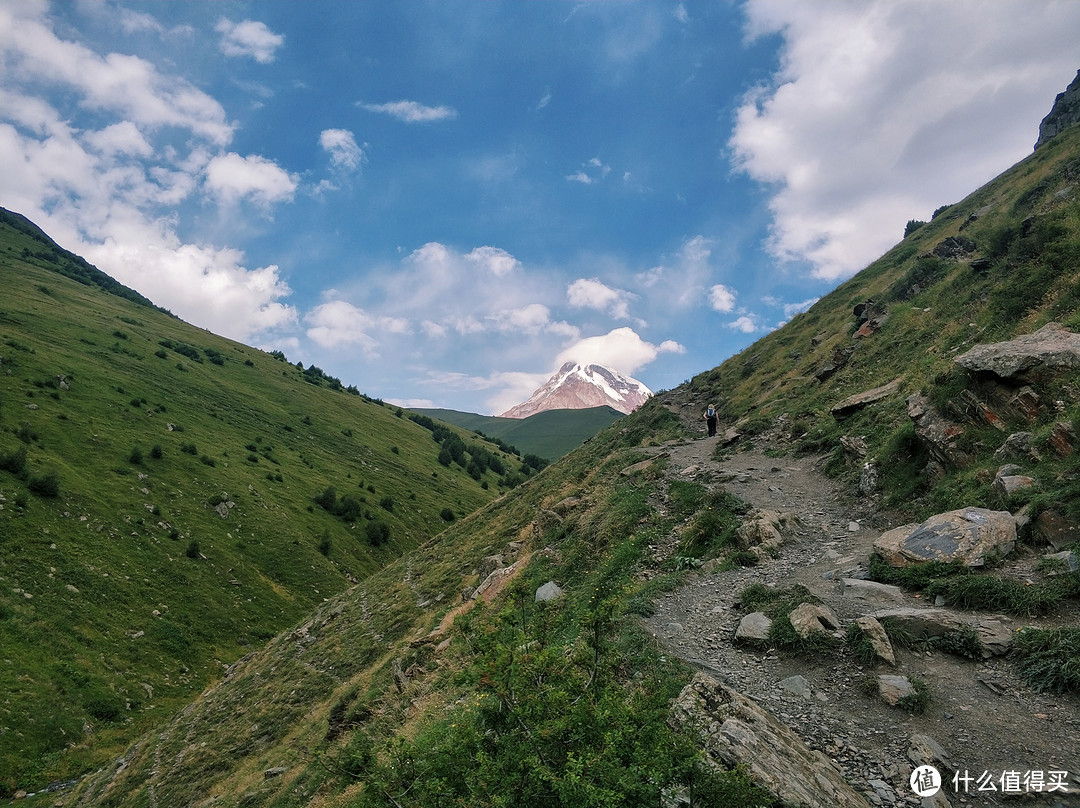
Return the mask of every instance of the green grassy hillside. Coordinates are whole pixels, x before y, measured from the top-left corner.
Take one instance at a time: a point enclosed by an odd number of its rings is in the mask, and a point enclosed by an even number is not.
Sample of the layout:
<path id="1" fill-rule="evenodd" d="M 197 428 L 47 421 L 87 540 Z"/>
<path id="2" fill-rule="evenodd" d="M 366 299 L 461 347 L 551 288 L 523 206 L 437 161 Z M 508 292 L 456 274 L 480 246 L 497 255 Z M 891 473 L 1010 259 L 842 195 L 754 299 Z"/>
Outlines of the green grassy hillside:
<path id="1" fill-rule="evenodd" d="M 841 439 L 861 439 L 882 470 L 881 502 L 908 511 L 994 503 L 986 472 L 999 464 L 992 456 L 1008 433 L 970 419 L 962 422 L 968 463 L 927 477 L 928 458 L 913 434 L 903 399 L 921 390 L 943 409 L 969 387 L 951 360 L 972 344 L 1010 338 L 1052 320 L 1080 329 L 1080 128 L 1075 128 L 967 199 L 944 209 L 874 264 L 788 324 L 722 365 L 654 399 L 526 482 L 314 610 L 263 646 L 106 769 L 81 781 L 62 801 L 69 806 L 187 805 L 357 808 L 361 806 L 654 805 L 692 788 L 697 804 L 759 806 L 770 802 L 737 772 L 709 777 L 696 766 L 696 748 L 667 725 L 667 701 L 689 678 L 689 672 L 661 654 L 634 618 L 695 563 L 681 543 L 658 563 L 656 546 L 681 540 L 728 553 L 742 505 L 691 480 L 663 481 L 664 454 L 642 448 L 695 435 L 675 413 L 697 414 L 705 397 L 723 401 L 726 422 L 748 435 L 769 433 L 771 450 L 829 454 L 828 470 L 854 483 L 862 462 L 848 456 Z M 1045 455 L 1038 468 L 1041 487 L 1029 503 L 1034 513 L 1051 501 L 1074 510 L 1078 501 L 1076 464 L 1044 450 L 1051 422 L 1080 419 L 1076 379 L 1059 378 L 1038 389 L 1049 410 L 1029 427 Z M 845 397 L 896 379 L 896 392 L 839 421 L 830 408 Z M 872 298 L 888 312 L 876 332 L 856 339 L 853 306 Z M 934 256 L 944 239 L 963 235 L 975 244 L 956 258 Z M 534 603 L 533 592 L 546 581 L 558 581 L 566 594 L 548 605 Z M 483 603 L 461 598 L 485 579 L 492 584 Z"/>
<path id="2" fill-rule="evenodd" d="M 433 432 L 320 372 L 194 328 L 153 306 L 55 245 L 25 220 L 4 211 L 0 232 L 0 655 L 0 792 L 68 777 L 97 766 L 222 675 L 225 668 L 330 597 L 371 574 L 507 489 L 521 462 L 486 443 L 485 451 L 506 461 L 502 475 L 487 468 L 471 477 L 461 463 L 440 464 Z M 477 436 L 462 433 L 469 448 L 483 444 Z"/>
<path id="3" fill-rule="evenodd" d="M 1044 412 L 1038 424 L 1010 418 L 1003 432 L 972 415 L 960 394 L 972 381 L 952 360 L 977 344 L 1005 341 L 1054 321 L 1080 332 L 1080 127 L 1071 128 L 965 200 L 943 207 L 874 263 L 779 329 L 716 368 L 693 377 L 686 392 L 691 402 L 719 401 L 724 418 L 749 436 L 771 428 L 787 434 L 793 451 L 834 453 L 831 471 L 854 478 L 863 461 L 843 452 L 841 436 L 862 437 L 868 446 L 867 458 L 879 462 L 886 476 L 885 503 L 921 516 L 955 502 L 987 497 L 981 476 L 996 467 L 991 454 L 1011 431 L 1035 429 L 1036 442 L 1043 446 L 1055 420 L 1077 420 L 1080 397 L 1076 379 L 1061 378 L 1040 392 Z M 904 399 L 914 393 L 924 392 L 941 411 L 965 429 L 959 444 L 975 461 L 969 467 L 945 469 L 945 479 L 926 478 L 927 455 L 917 447 Z M 1053 482 L 1042 499 L 1063 502 L 1080 518 L 1080 488 L 1063 459 L 1060 470 L 1044 475 Z M 831 415 L 832 407 L 851 395 L 884 385 L 898 379 L 897 392 L 841 420 Z M 865 337 L 857 337 L 854 307 L 870 299 L 884 316 L 880 329 Z M 1053 452 L 1046 452 L 1046 466 L 1055 466 Z"/>
<path id="4" fill-rule="evenodd" d="M 523 419 L 505 418 L 441 409 L 417 409 L 416 412 L 474 431 L 514 446 L 524 454 L 533 454 L 550 461 L 556 460 L 578 446 L 604 428 L 623 417 L 621 413 L 607 406 L 576 410 L 553 410 L 541 412 Z"/>

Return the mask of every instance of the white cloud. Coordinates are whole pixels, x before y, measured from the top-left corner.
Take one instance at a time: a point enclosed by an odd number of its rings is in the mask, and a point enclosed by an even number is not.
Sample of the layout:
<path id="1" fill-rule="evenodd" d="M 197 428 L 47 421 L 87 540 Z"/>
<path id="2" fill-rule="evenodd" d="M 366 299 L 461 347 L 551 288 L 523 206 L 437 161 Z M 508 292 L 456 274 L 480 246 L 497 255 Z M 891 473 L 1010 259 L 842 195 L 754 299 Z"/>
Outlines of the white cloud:
<path id="1" fill-rule="evenodd" d="M 618 319 L 629 319 L 629 301 L 635 295 L 623 290 L 612 289 L 595 278 L 574 280 L 567 289 L 567 298 L 570 304 L 577 307 L 589 308 L 605 312 Z"/>
<path id="2" fill-rule="evenodd" d="M 165 305 L 177 315 L 217 333 L 239 340 L 248 340 L 264 333 L 293 326 L 296 322 L 295 308 L 280 301 L 291 295 L 290 287 L 280 278 L 278 267 L 272 265 L 252 270 L 243 266 L 244 256 L 239 250 L 182 244 L 167 229 L 149 227 L 138 221 L 114 221 L 108 226 L 112 235 L 102 244 L 84 246 L 80 251 L 91 262 L 107 269 L 118 280 L 135 288 L 157 303 Z"/>
<path id="3" fill-rule="evenodd" d="M 670 310 L 682 309 L 700 305 L 704 302 L 711 304 L 708 282 L 714 273 L 711 260 L 716 241 L 699 234 L 686 240 L 677 254 L 664 262 L 638 275 L 639 282 L 651 291 L 648 300 Z"/>
<path id="4" fill-rule="evenodd" d="M 245 157 L 231 152 L 210 159 L 205 172 L 205 186 L 210 193 L 223 203 L 232 204 L 246 198 L 264 207 L 277 202 L 291 201 L 299 181 L 272 161 L 257 155 Z"/>
<path id="5" fill-rule="evenodd" d="M 305 316 L 304 321 L 309 326 L 306 332 L 307 336 L 323 348 L 334 349 L 357 344 L 370 355 L 374 355 L 379 342 L 378 336 L 388 333 L 399 334 L 407 333 L 409 329 L 408 322 L 401 318 L 373 316 L 361 309 L 343 300 L 334 300 L 317 306 Z"/>
<path id="6" fill-rule="evenodd" d="M 722 313 L 728 313 L 734 310 L 736 293 L 728 287 L 721 284 L 717 284 L 712 287 L 709 292 L 709 301 L 712 308 L 716 311 Z"/>
<path id="7" fill-rule="evenodd" d="M 598 157 L 594 157 L 582 165 L 580 169 L 574 173 L 566 176 L 567 181 L 582 183 L 580 184 L 590 185 L 600 181 L 608 176 L 612 169 L 610 165 L 604 164 Z"/>
<path id="8" fill-rule="evenodd" d="M 488 246 L 482 246 L 473 249 L 470 253 L 465 255 L 466 260 L 478 265 L 488 272 L 498 277 L 503 277 L 520 268 L 520 262 L 504 249 Z"/>
<path id="9" fill-rule="evenodd" d="M 320 146 L 330 155 L 332 166 L 348 170 L 353 170 L 359 167 L 364 160 L 364 152 L 356 142 L 352 132 L 342 129 L 328 129 L 321 132 L 320 137 Z"/>
<path id="10" fill-rule="evenodd" d="M 232 125 L 227 122 L 224 110 L 217 101 L 184 79 L 159 73 L 154 65 L 138 57 L 116 53 L 101 56 L 83 45 L 57 37 L 40 18 L 48 6 L 22 3 L 0 3 L 0 46 L 5 58 L 5 72 L 9 77 L 30 81 L 36 80 L 74 92 L 85 108 L 114 115 L 132 122 L 142 129 L 158 129 L 168 126 L 180 127 L 219 146 L 228 143 L 232 136 Z"/>
<path id="11" fill-rule="evenodd" d="M 379 104 L 360 103 L 359 106 L 367 111 L 386 114 L 407 123 L 426 123 L 456 118 L 458 113 L 453 107 L 443 106 L 427 106 L 411 100 L 403 100 L 394 102 Z"/>
<path id="12" fill-rule="evenodd" d="M 932 209 L 958 200 L 1030 152 L 1041 118 L 1074 74 L 1080 53 L 1080 4 L 1036 1 L 947 3 L 921 2 L 798 3 L 752 0 L 746 6 L 750 37 L 778 34 L 784 38 L 779 69 L 768 86 L 757 87 L 742 101 L 730 143 L 734 165 L 754 178 L 775 185 L 769 207 L 773 217 L 770 251 L 781 260 L 807 260 L 818 277 L 836 279 L 852 275 L 901 238 L 905 220 L 927 217 Z"/>
<path id="13" fill-rule="evenodd" d="M 220 103 L 183 79 L 163 73 L 146 60 L 118 53 L 101 56 L 80 43 L 60 39 L 47 25 L 44 5 L 0 3 L 0 43 L 5 61 L 4 100 L 0 112 L 0 192 L 2 204 L 31 218 L 62 244 L 184 319 L 238 340 L 281 339 L 280 331 L 296 327 L 297 313 L 287 301 L 292 292 L 275 265 L 249 268 L 241 251 L 225 246 L 185 243 L 177 233 L 178 205 L 202 202 L 201 191 L 223 198 L 250 198 L 264 205 L 291 198 L 296 180 L 268 160 L 221 153 L 233 134 Z M 128 29 L 159 32 L 150 19 L 130 18 Z M 62 114 L 46 100 L 57 95 L 73 100 Z"/>
<path id="14" fill-rule="evenodd" d="M 747 334 L 754 333 L 758 328 L 755 320 L 752 315 L 743 315 L 733 321 L 727 323 L 727 327 L 739 332 Z"/>
<path id="15" fill-rule="evenodd" d="M 263 64 L 274 61 L 277 49 L 284 44 L 284 36 L 274 33 L 262 22 L 247 20 L 235 23 L 223 17 L 215 26 L 215 30 L 222 35 L 219 45 L 221 52 L 227 56 L 248 56 Z"/>
<path id="16" fill-rule="evenodd" d="M 100 153 L 108 155 L 118 155 L 122 154 L 145 158 L 151 156 L 153 152 L 153 148 L 134 124 L 129 121 L 122 121 L 95 132 L 86 133 L 85 140 L 88 145 Z"/>
<path id="17" fill-rule="evenodd" d="M 582 339 L 560 352 L 556 361 L 556 368 L 569 361 L 585 364 L 593 363 L 603 365 L 626 374 L 631 374 L 639 368 L 651 362 L 661 353 L 680 353 L 684 351 L 684 347 L 672 340 L 666 340 L 658 346 L 644 340 L 630 327 L 623 327 L 612 330 L 606 334 Z"/>

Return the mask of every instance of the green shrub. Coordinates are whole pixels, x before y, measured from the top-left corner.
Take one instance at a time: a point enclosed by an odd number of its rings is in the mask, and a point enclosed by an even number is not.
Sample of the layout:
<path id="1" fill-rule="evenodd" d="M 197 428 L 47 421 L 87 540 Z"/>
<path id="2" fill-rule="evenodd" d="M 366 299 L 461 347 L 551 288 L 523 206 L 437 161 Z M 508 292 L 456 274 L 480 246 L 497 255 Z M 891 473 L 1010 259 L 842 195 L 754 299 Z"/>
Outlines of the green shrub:
<path id="1" fill-rule="evenodd" d="M 162 459 L 163 455 L 163 447 L 159 444 L 155 444 L 151 450 L 150 455 L 153 459 L 158 460 Z"/>
<path id="2" fill-rule="evenodd" d="M 59 496 L 59 482 L 58 477 L 55 471 L 50 471 L 43 475 L 39 476 L 31 476 L 28 481 L 27 486 L 31 493 L 33 493 L 41 497 L 54 498 Z"/>
<path id="3" fill-rule="evenodd" d="M 1038 692 L 1064 693 L 1069 692 L 1080 692 L 1080 627 L 1063 627 L 1056 629 L 1025 628 L 1016 634 L 1012 648 L 1013 655 L 1017 658 L 1020 672 L 1030 686 Z"/>
<path id="4" fill-rule="evenodd" d="M 380 521 L 372 521 L 367 523 L 365 529 L 365 533 L 368 543 L 373 546 L 377 546 L 390 540 L 390 531 L 389 526 Z"/>
<path id="5" fill-rule="evenodd" d="M 915 692 L 900 698 L 896 706 L 911 713 L 920 715 L 924 714 L 930 703 L 931 699 L 931 695 L 928 687 L 923 680 L 916 678 L 911 678 L 910 681 Z"/>
<path id="6" fill-rule="evenodd" d="M 27 470 L 27 458 L 28 454 L 26 446 L 24 445 L 11 452 L 7 453 L 0 452 L 0 470 L 6 471 L 21 479 L 25 477 Z"/>
<path id="7" fill-rule="evenodd" d="M 440 518 L 447 522 L 451 522 L 455 520 L 455 515 L 453 511 L 449 508 L 443 508 L 440 512 Z"/>
<path id="8" fill-rule="evenodd" d="M 198 559 L 201 555 L 201 550 L 198 541 L 193 540 L 190 541 L 185 554 L 189 559 Z"/>
<path id="9" fill-rule="evenodd" d="M 133 447 L 129 455 L 129 462 L 136 465 L 142 464 L 144 458 L 142 448 L 135 446 L 137 447 Z"/>

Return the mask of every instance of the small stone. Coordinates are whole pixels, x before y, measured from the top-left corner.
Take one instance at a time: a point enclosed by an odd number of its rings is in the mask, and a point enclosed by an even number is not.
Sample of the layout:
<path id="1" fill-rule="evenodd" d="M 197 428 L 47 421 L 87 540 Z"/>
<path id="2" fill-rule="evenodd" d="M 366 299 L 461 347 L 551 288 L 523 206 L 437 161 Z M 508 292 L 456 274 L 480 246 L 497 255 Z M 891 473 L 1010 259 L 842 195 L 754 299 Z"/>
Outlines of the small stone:
<path id="1" fill-rule="evenodd" d="M 564 591 L 556 583 L 549 581 L 536 590 L 534 602 L 548 602 L 557 599 L 563 595 Z"/>
<path id="2" fill-rule="evenodd" d="M 737 642 L 759 643 L 767 641 L 772 621 L 763 612 L 754 612 L 743 617 L 736 631 L 735 638 Z"/>
<path id="3" fill-rule="evenodd" d="M 897 705 L 903 698 L 915 695 L 914 687 L 908 678 L 904 676 L 883 674 L 878 676 L 878 692 L 882 699 L 887 703 L 893 706 Z"/>
<path id="4" fill-rule="evenodd" d="M 781 689 L 804 698 L 810 698 L 812 695 L 812 691 L 808 682 L 802 675 L 795 675 L 782 680 L 777 684 Z"/>

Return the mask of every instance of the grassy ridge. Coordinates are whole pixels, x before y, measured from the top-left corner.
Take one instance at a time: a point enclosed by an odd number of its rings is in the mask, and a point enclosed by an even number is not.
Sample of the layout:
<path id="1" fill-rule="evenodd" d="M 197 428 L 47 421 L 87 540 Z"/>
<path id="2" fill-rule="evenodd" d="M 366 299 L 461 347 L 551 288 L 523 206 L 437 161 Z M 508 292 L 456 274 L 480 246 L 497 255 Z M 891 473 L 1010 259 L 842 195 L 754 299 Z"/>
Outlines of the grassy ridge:
<path id="1" fill-rule="evenodd" d="M 565 455 L 602 429 L 624 416 L 617 411 L 607 406 L 576 410 L 555 410 L 540 412 L 523 419 L 504 418 L 442 409 L 417 409 L 416 412 L 481 433 L 493 439 L 499 439 L 517 448 L 524 454 L 533 454 L 550 461 Z"/>
<path id="2" fill-rule="evenodd" d="M 0 791 L 70 776 L 100 763 L 222 674 L 223 667 L 261 644 L 331 595 L 362 579 L 500 493 L 500 478 L 488 470 L 477 481 L 457 464 L 441 466 L 432 433 L 378 402 L 350 393 L 325 376 L 252 348 L 211 335 L 166 314 L 57 271 L 66 258 L 33 232 L 0 224 L 0 393 L 0 660 Z M 331 486 L 357 506 L 348 522 L 313 503 L 313 497 Z M 509 466 L 515 460 L 489 445 Z"/>
<path id="3" fill-rule="evenodd" d="M 1007 340 L 1053 321 L 1080 332 L 1080 127 L 1071 128 L 1007 172 L 958 203 L 943 208 L 874 263 L 787 323 L 720 366 L 692 378 L 687 392 L 695 401 L 719 401 L 723 415 L 748 435 L 776 427 L 787 434 L 795 451 L 833 452 L 832 471 L 856 479 L 862 462 L 844 454 L 839 439 L 844 435 L 861 437 L 884 475 L 886 504 L 922 517 L 978 499 L 999 507 L 981 477 L 998 466 L 991 456 L 1007 435 L 988 425 L 966 424 L 960 447 L 976 461 L 968 470 L 950 470 L 947 479 L 931 481 L 922 476 L 929 457 L 918 448 L 904 401 L 909 395 L 922 391 L 945 413 L 970 380 L 952 361 L 976 344 Z M 1033 430 L 1044 455 L 1044 501 L 1066 504 L 1080 518 L 1080 489 L 1067 460 L 1058 462 L 1045 443 L 1054 419 L 1080 421 L 1080 406 L 1074 384 L 1064 377 L 1038 391 L 1044 404 L 1062 400 L 1064 409 L 1049 412 L 1038 425 L 1011 419 L 1008 430 Z M 844 419 L 833 418 L 830 408 L 847 397 L 899 379 L 897 393 Z M 854 306 L 872 299 L 888 316 L 879 331 L 857 340 Z M 949 238 L 968 242 L 959 257 L 941 257 L 941 247 Z"/>

